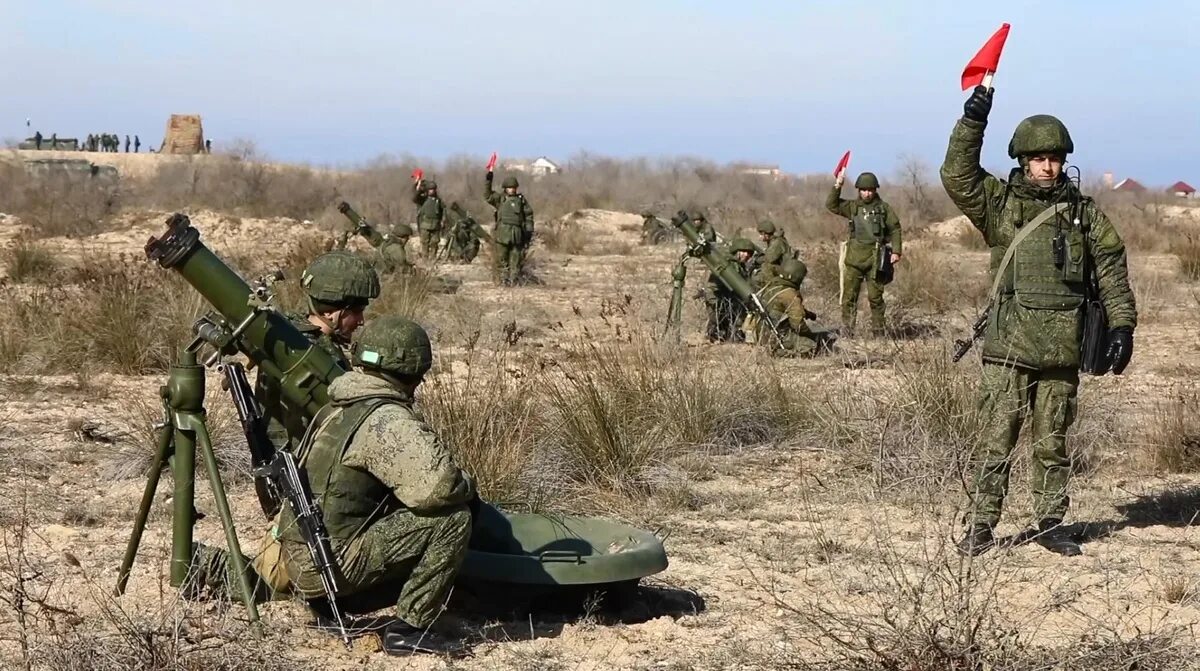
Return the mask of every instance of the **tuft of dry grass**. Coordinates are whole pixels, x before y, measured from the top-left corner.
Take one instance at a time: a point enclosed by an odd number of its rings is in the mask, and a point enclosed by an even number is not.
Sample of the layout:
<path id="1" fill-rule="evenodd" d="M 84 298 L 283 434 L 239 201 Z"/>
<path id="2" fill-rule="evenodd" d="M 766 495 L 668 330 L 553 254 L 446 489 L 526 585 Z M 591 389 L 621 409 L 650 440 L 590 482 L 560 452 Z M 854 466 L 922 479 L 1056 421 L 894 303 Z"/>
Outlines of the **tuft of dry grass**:
<path id="1" fill-rule="evenodd" d="M 1178 392 L 1156 406 L 1153 411 L 1153 419 L 1144 444 L 1145 456 L 1154 470 L 1176 473 L 1181 472 L 1193 472 L 1200 468 L 1200 396 L 1194 390 L 1189 389 Z"/>
<path id="2" fill-rule="evenodd" d="M 58 274 L 60 267 L 57 257 L 46 247 L 23 236 L 18 236 L 10 245 L 4 249 L 2 261 L 7 269 L 8 278 L 14 282 L 35 283 L 45 284 L 53 280 Z"/>

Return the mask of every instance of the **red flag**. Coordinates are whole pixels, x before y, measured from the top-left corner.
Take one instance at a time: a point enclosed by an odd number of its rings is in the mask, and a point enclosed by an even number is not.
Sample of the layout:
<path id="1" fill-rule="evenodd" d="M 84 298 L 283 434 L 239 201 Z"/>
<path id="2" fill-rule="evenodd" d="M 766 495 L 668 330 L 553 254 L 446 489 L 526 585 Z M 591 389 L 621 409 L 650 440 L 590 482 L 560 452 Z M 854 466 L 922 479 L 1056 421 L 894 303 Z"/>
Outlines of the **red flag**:
<path id="1" fill-rule="evenodd" d="M 412 172 L 411 176 L 414 181 L 419 181 L 423 179 L 423 171 L 421 168 L 417 168 Z"/>
<path id="2" fill-rule="evenodd" d="M 1007 23 L 1003 23 L 1001 27 L 995 32 L 966 66 L 962 74 L 961 82 L 963 91 L 981 84 L 987 74 L 996 72 L 999 60 L 1011 26 Z"/>
<path id="3" fill-rule="evenodd" d="M 497 162 L 498 156 L 496 152 L 493 152 L 490 157 L 486 167 L 486 172 L 493 172 Z"/>
<path id="4" fill-rule="evenodd" d="M 833 174 L 836 178 L 848 165 L 850 160 L 851 152 L 848 150 L 841 158 L 834 169 Z"/>

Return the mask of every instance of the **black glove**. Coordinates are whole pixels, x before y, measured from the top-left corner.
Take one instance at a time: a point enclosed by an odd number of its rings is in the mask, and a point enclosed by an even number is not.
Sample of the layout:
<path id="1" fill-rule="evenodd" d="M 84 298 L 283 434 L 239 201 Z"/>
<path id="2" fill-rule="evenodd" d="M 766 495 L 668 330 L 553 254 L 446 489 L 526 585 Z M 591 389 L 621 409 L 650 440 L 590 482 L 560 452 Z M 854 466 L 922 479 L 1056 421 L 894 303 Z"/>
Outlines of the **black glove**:
<path id="1" fill-rule="evenodd" d="M 964 118 L 982 123 L 986 122 L 992 106 L 994 90 L 981 85 L 975 87 L 972 93 L 964 105 Z"/>
<path id="2" fill-rule="evenodd" d="M 811 320 L 815 321 L 818 317 L 816 313 L 806 309 L 804 316 L 806 320 Z"/>
<path id="3" fill-rule="evenodd" d="M 1129 327 L 1119 327 L 1110 330 L 1107 337 L 1108 345 L 1106 356 L 1111 362 L 1111 369 L 1114 375 L 1121 375 L 1129 363 L 1132 355 L 1133 345 L 1133 329 Z"/>
<path id="4" fill-rule="evenodd" d="M 486 181 L 490 183 L 494 180 L 494 172 L 492 171 L 487 171 L 486 176 Z"/>
<path id="5" fill-rule="evenodd" d="M 681 225 L 688 221 L 689 217 L 688 213 L 684 210 L 680 209 L 674 216 L 671 221 L 671 223 L 677 226 Z"/>

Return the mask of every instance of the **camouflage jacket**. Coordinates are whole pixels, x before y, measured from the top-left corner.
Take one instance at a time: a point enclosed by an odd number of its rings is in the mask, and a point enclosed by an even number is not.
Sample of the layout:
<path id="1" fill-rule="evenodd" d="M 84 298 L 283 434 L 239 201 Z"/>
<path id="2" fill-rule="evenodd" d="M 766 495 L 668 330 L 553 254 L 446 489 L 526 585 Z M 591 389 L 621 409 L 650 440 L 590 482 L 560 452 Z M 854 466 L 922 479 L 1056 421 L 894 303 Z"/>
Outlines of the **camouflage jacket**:
<path id="1" fill-rule="evenodd" d="M 418 206 L 417 219 L 419 229 L 428 231 L 441 230 L 445 213 L 445 207 L 441 198 L 436 195 L 430 195 L 428 191 L 414 183 L 413 202 Z"/>
<path id="2" fill-rule="evenodd" d="M 1090 198 L 1084 197 L 1064 178 L 1058 185 L 1044 189 L 1028 183 L 1021 168 L 1014 169 L 1006 182 L 981 169 L 980 157 L 986 124 L 960 118 L 952 132 L 940 174 L 944 186 L 951 199 L 981 233 L 991 252 L 990 266 L 993 277 L 1019 228 L 1049 207 L 1062 202 L 1079 203 L 1081 225 L 1075 226 L 1070 209 L 1036 228 L 1015 251 L 1003 277 L 989 319 L 983 351 L 984 360 L 1032 369 L 1075 368 L 1080 365 L 1080 340 L 1088 254 L 1094 271 L 1100 298 L 1106 308 L 1110 327 L 1136 327 L 1136 302 L 1129 282 L 1125 247 L 1114 226 Z M 1054 238 L 1060 234 L 1064 240 L 1062 258 L 1056 260 Z"/>
<path id="3" fill-rule="evenodd" d="M 852 247 L 873 247 L 876 241 L 891 245 L 893 253 L 902 255 L 902 231 L 899 219 L 889 204 L 877 195 L 869 202 L 860 199 L 845 200 L 840 197 L 840 187 L 834 186 L 827 197 L 826 207 L 831 213 L 844 217 L 849 221 L 850 243 Z"/>
<path id="4" fill-rule="evenodd" d="M 805 320 L 806 310 L 802 296 L 796 287 L 781 280 L 775 280 L 763 289 L 762 295 L 767 308 L 773 317 L 783 317 L 786 321 L 780 323 L 780 328 L 804 337 L 813 337 L 813 332 Z"/>
<path id="5" fill-rule="evenodd" d="M 534 231 L 534 213 L 524 194 L 518 193 L 511 196 L 503 192 L 494 192 L 491 179 L 486 181 L 485 199 L 495 210 L 495 242 L 504 246 L 517 246 L 526 247 L 531 244 Z"/>

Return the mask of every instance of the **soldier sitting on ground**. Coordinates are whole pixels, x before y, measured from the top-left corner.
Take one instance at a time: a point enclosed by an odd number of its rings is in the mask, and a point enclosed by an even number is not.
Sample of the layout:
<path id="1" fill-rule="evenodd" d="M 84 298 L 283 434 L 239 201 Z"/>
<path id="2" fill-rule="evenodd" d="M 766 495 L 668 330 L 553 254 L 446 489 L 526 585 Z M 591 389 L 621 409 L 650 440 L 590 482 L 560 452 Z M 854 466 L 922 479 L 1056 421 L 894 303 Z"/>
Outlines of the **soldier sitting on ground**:
<path id="1" fill-rule="evenodd" d="M 446 250 L 447 258 L 453 262 L 470 264 L 477 255 L 481 246 L 481 240 L 491 241 L 492 237 L 485 230 L 459 203 L 453 202 L 450 207 L 450 216 L 451 222 L 447 230 L 446 241 Z"/>
<path id="2" fill-rule="evenodd" d="M 806 320 L 815 320 L 817 316 L 806 309 L 800 291 L 800 287 L 807 274 L 807 267 L 800 260 L 786 259 L 762 291 L 762 298 L 775 323 L 774 332 L 769 324 L 760 320 L 757 325 L 756 342 L 768 347 L 773 355 L 784 357 L 810 357 L 833 348 L 833 336 L 823 330 L 814 330 Z"/>

